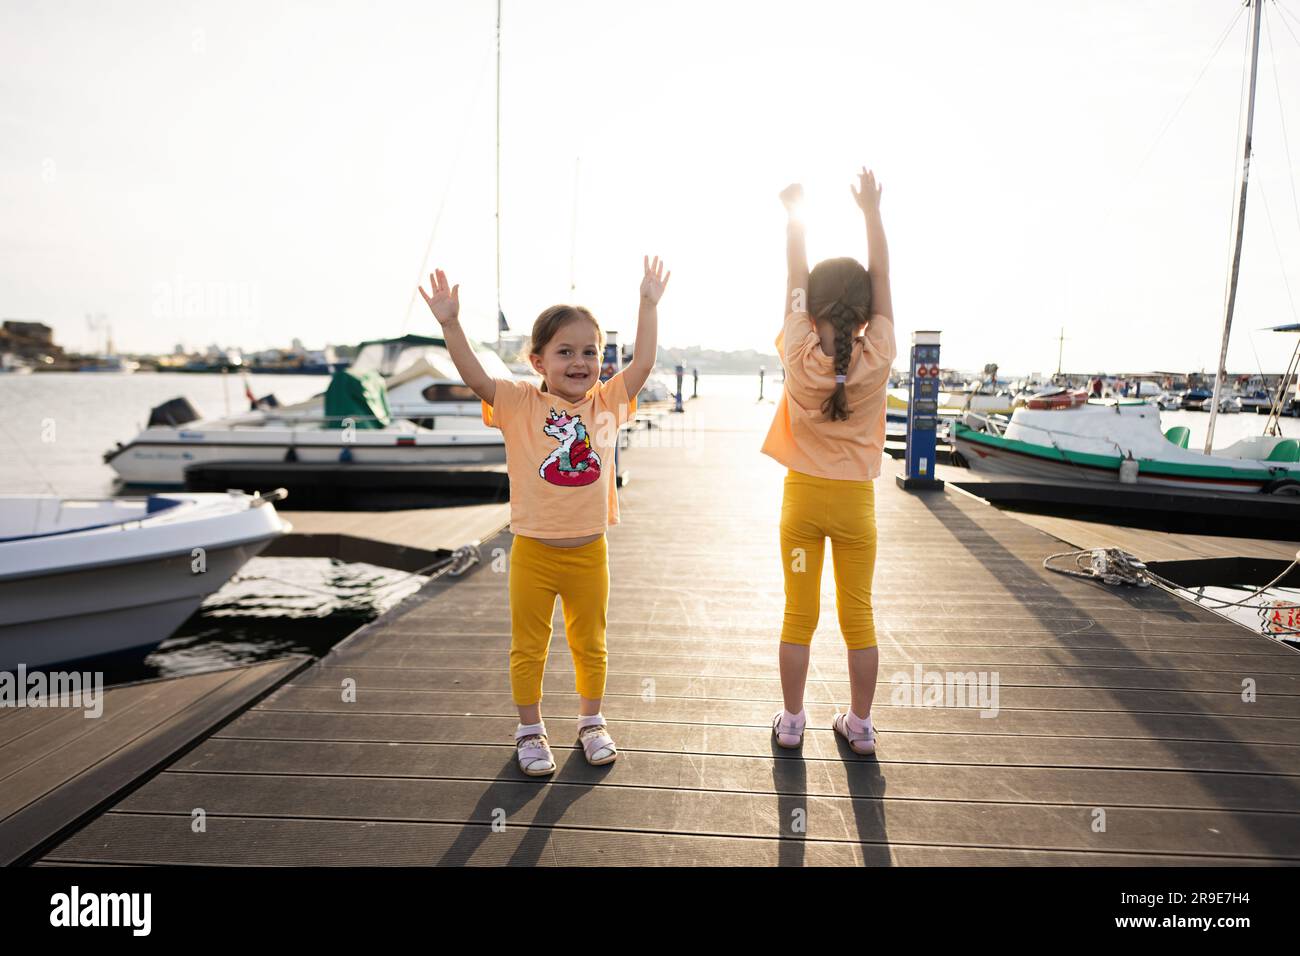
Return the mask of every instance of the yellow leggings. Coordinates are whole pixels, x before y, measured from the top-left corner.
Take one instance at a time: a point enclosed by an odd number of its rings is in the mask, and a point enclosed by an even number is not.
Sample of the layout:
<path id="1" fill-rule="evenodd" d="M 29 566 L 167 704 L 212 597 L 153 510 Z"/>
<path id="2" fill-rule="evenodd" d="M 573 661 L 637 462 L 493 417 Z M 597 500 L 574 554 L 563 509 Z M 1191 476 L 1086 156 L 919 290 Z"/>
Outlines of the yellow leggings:
<path id="1" fill-rule="evenodd" d="M 808 646 L 819 621 L 821 578 L 826 537 L 830 536 L 836 591 L 836 606 L 841 630 L 849 650 L 876 646 L 871 594 L 876 551 L 876 534 L 873 481 L 827 479 L 789 470 L 785 479 L 780 529 L 786 600 L 781 642 Z"/>
<path id="2" fill-rule="evenodd" d="M 511 627 L 510 672 L 513 701 L 518 706 L 530 706 L 541 701 L 544 670 L 552 634 L 552 622 L 557 594 L 561 598 L 567 639 L 574 662 L 578 695 L 594 700 L 604 696 L 607 661 L 605 637 L 609 584 L 607 541 L 604 536 L 575 548 L 557 547 L 533 538 L 516 535 L 511 546 L 509 569 L 509 592 Z"/>

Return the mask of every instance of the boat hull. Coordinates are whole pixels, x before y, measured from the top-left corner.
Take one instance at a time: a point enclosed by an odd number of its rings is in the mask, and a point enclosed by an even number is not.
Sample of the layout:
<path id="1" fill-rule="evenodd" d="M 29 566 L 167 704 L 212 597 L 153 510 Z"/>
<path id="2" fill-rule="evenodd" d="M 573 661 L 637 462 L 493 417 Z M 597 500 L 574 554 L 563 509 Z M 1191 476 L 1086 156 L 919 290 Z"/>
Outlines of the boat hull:
<path id="1" fill-rule="evenodd" d="M 279 444 L 259 442 L 208 444 L 199 443 L 135 441 L 114 454 L 109 463 L 125 484 L 182 487 L 185 483 L 185 469 L 194 465 L 208 465 L 234 461 L 271 463 L 284 461 L 291 447 L 298 462 L 309 463 L 339 463 L 346 451 L 349 461 L 366 464 L 439 465 L 501 464 L 505 461 L 504 445 L 499 435 L 484 435 L 485 441 L 451 438 L 439 444 L 395 444 L 391 438 L 383 445 L 366 443 L 358 432 L 359 441 L 348 444 L 340 442 L 316 444 L 311 443 Z"/>
<path id="2" fill-rule="evenodd" d="M 972 471 L 982 474 L 1047 481 L 1090 481 L 1120 483 L 1120 457 L 1064 451 L 1055 447 L 1037 446 L 976 432 L 963 424 L 953 428 L 952 442 Z M 1227 474 L 1228 469 L 1216 466 L 1201 467 L 1142 459 L 1138 463 L 1136 484 L 1127 487 L 1174 488 L 1191 488 L 1213 491 L 1259 493 L 1274 481 L 1274 476 L 1266 470 L 1249 471 L 1242 469 L 1239 474 Z"/>
<path id="3" fill-rule="evenodd" d="M 248 560 L 260 553 L 277 534 L 271 534 L 263 539 L 206 551 L 206 570 L 195 575 L 189 551 L 168 556 L 0 581 L 0 670 L 14 671 L 20 663 L 30 669 L 46 667 L 67 661 L 127 651 L 148 651 L 176 631 L 199 607 L 205 597 L 221 588 Z"/>

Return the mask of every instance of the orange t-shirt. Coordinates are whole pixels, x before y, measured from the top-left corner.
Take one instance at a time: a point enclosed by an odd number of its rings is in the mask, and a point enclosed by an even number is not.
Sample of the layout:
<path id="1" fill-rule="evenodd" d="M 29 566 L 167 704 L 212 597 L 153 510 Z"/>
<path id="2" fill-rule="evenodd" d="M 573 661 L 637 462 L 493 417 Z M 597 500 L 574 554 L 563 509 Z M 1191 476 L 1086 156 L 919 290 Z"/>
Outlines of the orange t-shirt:
<path id="1" fill-rule="evenodd" d="M 627 392 L 623 371 L 593 386 L 578 403 L 570 403 L 528 381 L 497 379 L 494 404 L 481 403 L 484 424 L 501 429 L 505 443 L 510 490 L 511 530 L 514 534 L 540 538 L 563 538 L 602 533 L 620 520 L 613 462 L 619 427 L 631 418 L 637 403 Z"/>
<path id="2" fill-rule="evenodd" d="M 834 359 L 822 351 L 819 337 L 808 312 L 791 312 L 775 342 L 785 371 L 785 382 L 772 423 L 761 450 L 790 469 L 818 477 L 847 480 L 871 480 L 880 474 L 885 431 L 888 377 L 896 352 L 893 318 L 882 315 L 871 315 L 866 331 L 852 351 L 845 382 L 849 419 L 830 421 L 820 408 L 836 387 Z"/>

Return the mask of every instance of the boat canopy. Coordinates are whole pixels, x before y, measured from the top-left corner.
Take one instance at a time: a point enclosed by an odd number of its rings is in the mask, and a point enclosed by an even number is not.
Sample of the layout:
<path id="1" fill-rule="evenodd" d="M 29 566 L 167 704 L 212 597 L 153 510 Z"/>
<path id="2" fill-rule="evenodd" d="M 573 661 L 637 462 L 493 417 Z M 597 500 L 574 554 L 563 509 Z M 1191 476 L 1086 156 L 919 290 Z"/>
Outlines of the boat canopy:
<path id="1" fill-rule="evenodd" d="M 403 382 L 410 379 L 404 373 L 422 361 L 430 367 L 434 378 L 461 382 L 460 374 L 451 359 L 444 339 L 411 334 L 397 338 L 363 341 L 359 346 L 351 367 L 360 370 L 373 370 L 385 377 L 400 377 Z M 470 344 L 484 369 L 490 377 L 509 379 L 515 377 L 496 352 L 475 343 Z"/>
<path id="2" fill-rule="evenodd" d="M 334 373 L 325 395 L 326 428 L 343 428 L 346 420 L 351 420 L 356 428 L 377 429 L 388 427 L 392 420 L 383 378 L 376 371 L 361 371 L 350 367 Z"/>

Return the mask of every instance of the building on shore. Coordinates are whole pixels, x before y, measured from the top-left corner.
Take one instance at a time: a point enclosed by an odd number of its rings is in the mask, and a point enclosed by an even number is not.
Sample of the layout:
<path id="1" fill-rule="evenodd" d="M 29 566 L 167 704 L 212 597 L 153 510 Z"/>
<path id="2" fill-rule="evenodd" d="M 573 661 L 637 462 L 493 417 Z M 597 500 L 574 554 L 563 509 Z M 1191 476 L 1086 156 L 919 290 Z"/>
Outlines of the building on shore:
<path id="1" fill-rule="evenodd" d="M 5 319 L 0 326 L 0 355 L 6 354 L 37 367 L 66 367 L 67 358 L 62 347 L 54 343 L 52 328 L 42 323 Z"/>

